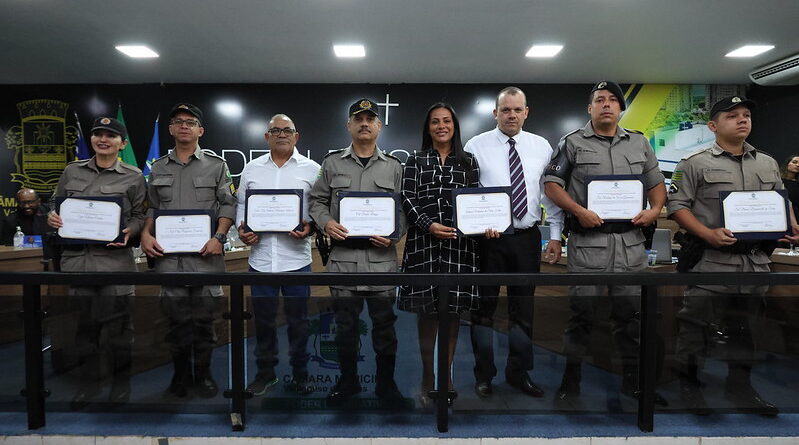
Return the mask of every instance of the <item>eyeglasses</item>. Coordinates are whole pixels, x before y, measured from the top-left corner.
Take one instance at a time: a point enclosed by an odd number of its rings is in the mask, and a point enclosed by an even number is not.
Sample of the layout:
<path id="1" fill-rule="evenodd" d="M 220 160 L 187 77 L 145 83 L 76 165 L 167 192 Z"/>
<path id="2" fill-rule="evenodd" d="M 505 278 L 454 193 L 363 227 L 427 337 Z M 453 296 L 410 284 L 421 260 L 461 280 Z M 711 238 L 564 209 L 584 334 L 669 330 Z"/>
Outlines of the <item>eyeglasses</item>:
<path id="1" fill-rule="evenodd" d="M 288 136 L 291 136 L 297 132 L 296 130 L 292 128 L 287 127 L 285 128 L 271 128 L 267 130 L 268 133 L 273 136 L 278 136 L 282 133 L 284 133 Z"/>
<path id="2" fill-rule="evenodd" d="M 197 120 L 189 119 L 185 120 L 181 119 L 172 119 L 170 122 L 171 125 L 174 125 L 180 127 L 184 125 L 184 123 L 187 127 L 191 128 L 198 127 L 201 123 Z"/>

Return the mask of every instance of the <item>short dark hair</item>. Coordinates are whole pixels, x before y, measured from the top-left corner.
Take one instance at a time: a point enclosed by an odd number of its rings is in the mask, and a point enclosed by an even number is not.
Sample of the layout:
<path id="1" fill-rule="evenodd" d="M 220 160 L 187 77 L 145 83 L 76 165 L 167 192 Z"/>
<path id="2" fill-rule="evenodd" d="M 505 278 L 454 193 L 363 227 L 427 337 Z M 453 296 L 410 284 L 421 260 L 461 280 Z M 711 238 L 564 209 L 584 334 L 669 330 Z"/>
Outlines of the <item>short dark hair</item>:
<path id="1" fill-rule="evenodd" d="M 499 99 L 502 95 L 513 95 L 513 96 L 521 94 L 525 100 L 525 106 L 527 106 L 526 97 L 525 93 L 519 88 L 514 86 L 509 86 L 504 88 L 497 94 L 495 102 L 495 109 L 498 109 L 498 105 Z"/>

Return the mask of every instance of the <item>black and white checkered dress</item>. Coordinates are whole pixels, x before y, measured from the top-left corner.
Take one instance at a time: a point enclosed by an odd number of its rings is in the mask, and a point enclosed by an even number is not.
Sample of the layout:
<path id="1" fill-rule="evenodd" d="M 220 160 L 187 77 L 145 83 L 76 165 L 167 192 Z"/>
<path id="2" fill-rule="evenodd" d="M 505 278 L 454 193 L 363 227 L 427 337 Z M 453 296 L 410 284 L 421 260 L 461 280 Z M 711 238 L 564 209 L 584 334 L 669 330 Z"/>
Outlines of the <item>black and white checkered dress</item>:
<path id="1" fill-rule="evenodd" d="M 417 153 L 409 157 L 404 167 L 402 187 L 402 205 L 408 219 L 409 227 L 406 240 L 402 270 L 411 273 L 472 273 L 478 270 L 477 244 L 475 239 L 461 236 L 453 240 L 442 240 L 435 237 L 428 230 L 433 222 L 453 227 L 451 196 L 453 188 L 478 187 L 479 169 L 476 159 L 466 152 L 474 173 L 467 176 L 466 170 L 456 164 L 455 158 L 450 154 L 442 167 L 437 151 L 432 150 Z M 425 286 L 401 286 L 397 306 L 400 310 L 428 314 L 437 314 L 437 288 L 431 285 Z M 478 286 L 456 286 L 450 292 L 449 311 L 457 313 L 476 309 L 478 304 Z"/>

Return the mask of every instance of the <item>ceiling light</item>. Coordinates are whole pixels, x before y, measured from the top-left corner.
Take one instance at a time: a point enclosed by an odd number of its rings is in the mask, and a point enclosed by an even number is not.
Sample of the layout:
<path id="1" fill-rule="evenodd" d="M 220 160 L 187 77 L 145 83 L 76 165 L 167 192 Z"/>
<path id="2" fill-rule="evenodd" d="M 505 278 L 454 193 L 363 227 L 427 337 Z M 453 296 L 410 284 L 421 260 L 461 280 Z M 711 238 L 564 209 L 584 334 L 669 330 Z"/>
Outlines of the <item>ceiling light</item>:
<path id="1" fill-rule="evenodd" d="M 525 56 L 528 57 L 534 57 L 538 58 L 547 57 L 553 57 L 559 53 L 563 49 L 563 45 L 533 45 L 528 51 Z"/>
<path id="2" fill-rule="evenodd" d="M 772 45 L 745 45 L 730 52 L 725 55 L 725 57 L 736 57 L 740 58 L 747 57 L 753 57 L 763 53 L 770 50 L 775 47 Z"/>
<path id="3" fill-rule="evenodd" d="M 365 47 L 362 45 L 334 45 L 333 49 L 336 56 L 340 58 L 360 58 L 365 57 Z"/>
<path id="4" fill-rule="evenodd" d="M 243 109 L 242 105 L 238 102 L 234 101 L 225 101 L 223 102 L 218 102 L 216 105 L 218 112 L 224 116 L 232 119 L 236 119 L 240 118 L 243 114 Z"/>
<path id="5" fill-rule="evenodd" d="M 135 58 L 158 58 L 160 54 L 158 54 L 148 47 L 140 45 L 120 45 L 115 47 L 119 51 L 130 57 Z"/>

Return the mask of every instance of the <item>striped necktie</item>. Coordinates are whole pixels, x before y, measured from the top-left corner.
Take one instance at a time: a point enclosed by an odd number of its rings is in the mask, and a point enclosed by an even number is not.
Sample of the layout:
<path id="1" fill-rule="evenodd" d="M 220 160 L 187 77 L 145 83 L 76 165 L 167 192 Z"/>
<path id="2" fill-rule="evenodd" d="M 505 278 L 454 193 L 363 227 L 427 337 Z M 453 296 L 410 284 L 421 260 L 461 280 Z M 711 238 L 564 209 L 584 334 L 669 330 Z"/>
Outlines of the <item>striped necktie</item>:
<path id="1" fill-rule="evenodd" d="M 523 170 L 520 158 L 515 146 L 516 142 L 512 137 L 508 139 L 509 147 L 509 168 L 511 181 L 512 195 L 512 209 L 513 213 L 518 219 L 522 219 L 526 214 L 528 209 L 526 187 Z"/>

